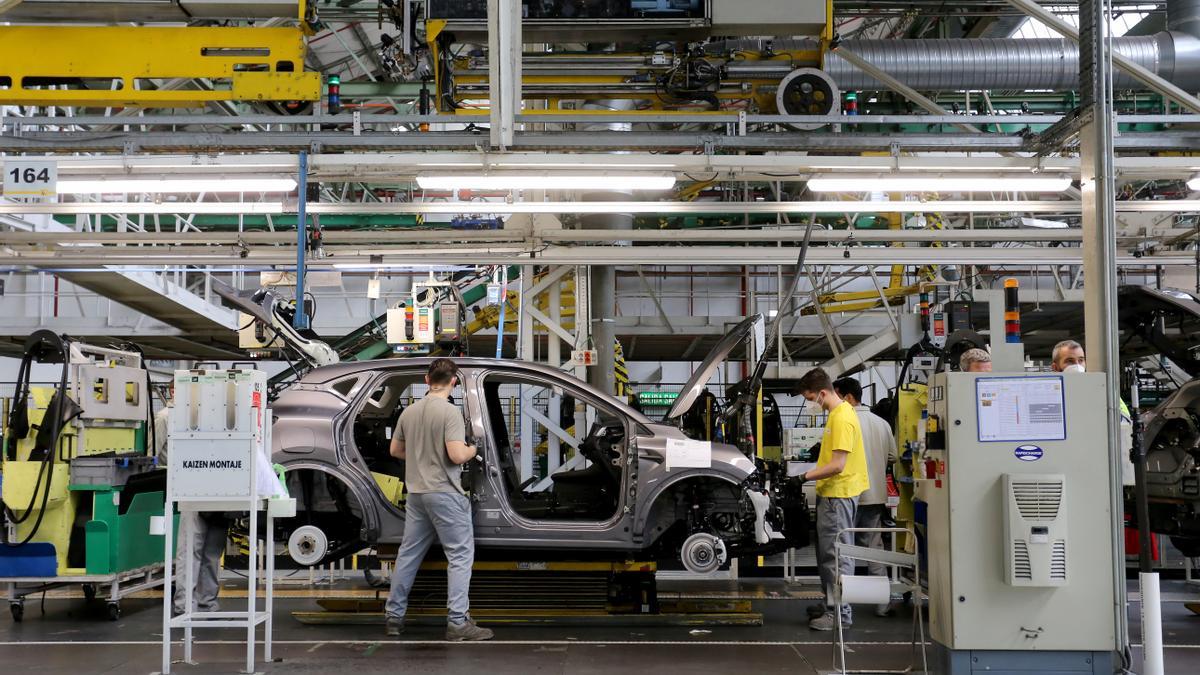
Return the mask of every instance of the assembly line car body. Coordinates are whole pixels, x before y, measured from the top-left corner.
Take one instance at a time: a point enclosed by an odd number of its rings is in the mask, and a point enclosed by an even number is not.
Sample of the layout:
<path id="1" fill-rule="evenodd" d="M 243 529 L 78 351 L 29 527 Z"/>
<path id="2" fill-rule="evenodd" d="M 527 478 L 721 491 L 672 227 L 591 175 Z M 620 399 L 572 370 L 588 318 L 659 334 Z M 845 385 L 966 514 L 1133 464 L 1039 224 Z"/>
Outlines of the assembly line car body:
<path id="1" fill-rule="evenodd" d="M 479 446 L 479 459 L 464 466 L 463 479 L 473 503 L 476 540 L 479 549 L 605 558 L 651 556 L 659 560 L 680 559 L 688 570 L 709 571 L 731 556 L 773 553 L 808 542 L 808 510 L 797 482 L 786 478 L 784 468 L 731 445 L 710 443 L 711 460 L 696 466 L 671 466 L 669 445 L 689 440 L 675 423 L 689 409 L 728 354 L 751 334 L 755 319 L 746 320 L 724 337 L 696 372 L 662 422 L 656 422 L 624 403 L 557 369 L 520 361 L 456 358 L 460 379 L 452 398 L 464 411 L 467 432 Z M 389 455 L 390 436 L 403 407 L 423 392 L 423 378 L 431 359 L 411 358 L 348 363 L 316 368 L 281 394 L 273 404 L 273 460 L 287 468 L 290 493 L 298 499 L 298 516 L 288 524 L 289 549 L 298 562 L 314 564 L 348 555 L 365 546 L 395 544 L 403 539 L 405 515 L 399 484 L 404 475 L 403 462 Z M 528 428 L 537 422 L 536 456 L 545 455 L 549 444 L 566 451 L 573 439 L 578 448 L 560 455 L 564 465 L 527 477 L 534 456 L 521 457 L 521 436 L 529 444 Z M 550 409 L 562 411 L 558 420 L 548 419 Z M 568 424 L 588 431 L 576 435 Z"/>
<path id="2" fill-rule="evenodd" d="M 1141 418 L 1145 428 L 1141 442 L 1146 450 L 1146 485 L 1151 531 L 1169 536 L 1173 544 L 1187 557 L 1200 556 L 1200 297 L 1184 291 L 1137 286 L 1123 286 L 1118 296 L 1122 340 L 1120 354 L 1123 361 L 1147 355 L 1166 357 L 1175 366 L 1170 373 L 1164 367 L 1158 377 L 1179 385 L 1177 389 Z M 1126 514 L 1136 514 L 1133 489 L 1126 489 Z M 1192 378 L 1180 383 L 1173 372 L 1184 372 Z"/>

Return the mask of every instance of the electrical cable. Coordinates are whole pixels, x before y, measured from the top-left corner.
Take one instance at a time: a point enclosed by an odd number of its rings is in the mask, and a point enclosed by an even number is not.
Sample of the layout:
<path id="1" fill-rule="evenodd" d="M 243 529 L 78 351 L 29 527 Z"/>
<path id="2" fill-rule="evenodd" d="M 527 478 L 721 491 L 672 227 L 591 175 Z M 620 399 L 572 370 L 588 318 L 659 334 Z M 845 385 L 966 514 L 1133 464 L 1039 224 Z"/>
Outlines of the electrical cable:
<path id="1" fill-rule="evenodd" d="M 81 409 L 66 419 L 62 419 L 64 407 L 69 399 L 67 393 L 67 383 L 70 364 L 70 339 L 47 330 L 38 330 L 26 342 L 18 377 L 17 389 L 9 419 L 9 430 L 17 430 L 9 439 L 10 446 L 7 450 L 14 459 L 17 442 L 27 437 L 30 427 L 28 420 L 29 379 L 33 362 L 41 355 L 46 347 L 54 348 L 61 355 L 63 365 L 58 389 L 47 405 L 39 431 L 51 419 L 52 423 L 48 445 L 42 458 L 32 495 L 23 516 L 19 516 L 5 503 L 4 508 L 8 521 L 17 524 L 24 523 L 32 515 L 43 477 L 46 477 L 35 522 L 25 537 L 19 542 L 3 542 L 6 547 L 15 548 L 31 542 L 40 529 L 45 515 L 53 480 L 53 465 L 62 430 L 70 420 L 81 413 Z"/>

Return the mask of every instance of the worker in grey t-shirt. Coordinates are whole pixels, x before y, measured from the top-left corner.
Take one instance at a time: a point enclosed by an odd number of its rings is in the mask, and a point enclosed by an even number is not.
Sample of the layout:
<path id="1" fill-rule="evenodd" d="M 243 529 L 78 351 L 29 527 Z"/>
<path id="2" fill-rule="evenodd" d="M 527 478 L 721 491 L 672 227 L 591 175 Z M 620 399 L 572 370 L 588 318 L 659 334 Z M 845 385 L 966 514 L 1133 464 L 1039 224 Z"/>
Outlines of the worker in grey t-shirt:
<path id="1" fill-rule="evenodd" d="M 457 369 L 453 361 L 442 358 L 431 362 L 425 379 L 430 388 L 425 397 L 407 408 L 401 415 L 391 442 L 390 455 L 405 461 L 405 481 L 408 489 L 405 528 L 385 609 L 387 635 L 397 636 L 403 631 L 409 593 L 424 557 L 435 538 L 440 541 L 448 561 L 448 622 L 445 639 L 453 641 L 487 640 L 494 636 L 491 630 L 477 626 L 470 617 L 468 595 L 474 556 L 474 544 L 471 505 L 461 486 L 461 465 L 475 457 L 476 448 L 466 442 L 466 431 L 462 412 L 448 400 L 457 382 Z"/>
<path id="2" fill-rule="evenodd" d="M 860 422 L 867 459 L 870 487 L 859 498 L 855 528 L 881 528 L 888 513 L 887 467 L 896 459 L 896 443 L 890 425 L 861 402 L 862 388 L 857 380 L 847 377 L 834 382 L 835 391 L 854 406 Z M 880 532 L 860 532 L 855 534 L 855 543 L 860 546 L 883 550 L 883 538 Z M 871 562 L 867 565 L 869 574 L 875 576 L 888 576 L 888 568 L 883 564 Z M 891 614 L 890 603 L 877 606 L 875 612 L 878 617 Z"/>

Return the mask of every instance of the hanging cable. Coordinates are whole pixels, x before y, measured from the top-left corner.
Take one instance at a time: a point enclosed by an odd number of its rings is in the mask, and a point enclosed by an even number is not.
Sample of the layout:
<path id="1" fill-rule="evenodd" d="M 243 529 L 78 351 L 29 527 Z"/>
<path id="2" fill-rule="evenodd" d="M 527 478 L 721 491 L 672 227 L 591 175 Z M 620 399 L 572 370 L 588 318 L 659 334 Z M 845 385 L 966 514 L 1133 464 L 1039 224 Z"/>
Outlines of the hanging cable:
<path id="1" fill-rule="evenodd" d="M 56 354 L 61 358 L 63 365 L 57 390 L 48 403 L 29 455 L 29 461 L 41 453 L 39 470 L 29 503 L 19 517 L 7 503 L 4 507 L 9 522 L 21 525 L 33 515 L 40 490 L 41 500 L 33 526 L 20 542 L 3 542 L 7 547 L 19 547 L 33 540 L 40 528 L 45 515 L 53 480 L 53 465 L 62 430 L 71 420 L 82 412 L 81 408 L 69 398 L 67 389 L 70 364 L 70 339 L 47 330 L 39 330 L 32 334 L 26 341 L 8 425 L 11 433 L 6 450 L 9 461 L 15 461 L 18 443 L 27 437 L 31 428 L 28 417 L 32 363 L 54 363 L 47 358 Z M 43 448 L 39 440 L 46 440 Z M 46 424 L 50 424 L 48 433 Z"/>

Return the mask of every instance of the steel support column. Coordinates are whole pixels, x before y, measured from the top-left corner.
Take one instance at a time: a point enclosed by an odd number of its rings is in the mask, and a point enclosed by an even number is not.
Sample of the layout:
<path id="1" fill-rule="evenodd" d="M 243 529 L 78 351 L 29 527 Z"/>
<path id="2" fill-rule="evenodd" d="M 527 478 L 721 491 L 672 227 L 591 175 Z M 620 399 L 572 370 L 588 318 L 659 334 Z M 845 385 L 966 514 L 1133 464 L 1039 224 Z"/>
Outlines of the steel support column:
<path id="1" fill-rule="evenodd" d="M 490 136 L 491 145 L 504 150 L 513 144 L 515 129 L 515 116 L 521 106 L 522 3 L 518 0 L 488 0 L 488 18 Z"/>
<path id="2" fill-rule="evenodd" d="M 304 303 L 306 259 L 307 217 L 306 211 L 308 186 L 307 179 L 308 162 L 306 152 L 300 152 L 299 157 L 297 229 L 296 274 L 296 306 L 293 319 L 293 326 L 298 330 L 307 330 L 309 326 L 309 318 L 305 310 Z"/>
<path id="3" fill-rule="evenodd" d="M 1128 632 L 1123 551 L 1123 499 L 1121 474 L 1119 405 L 1120 382 L 1117 347 L 1117 258 L 1115 234 L 1116 212 L 1114 169 L 1114 116 L 1112 96 L 1111 43 L 1107 42 L 1107 18 L 1102 0 L 1084 0 L 1080 4 L 1080 87 L 1083 122 L 1080 135 L 1083 250 L 1085 340 L 1089 369 L 1106 373 L 1108 445 L 1107 452 L 1110 471 L 1111 544 L 1116 650 L 1128 652 Z M 1027 0 L 1007 0 L 1016 6 L 1023 6 Z"/>

